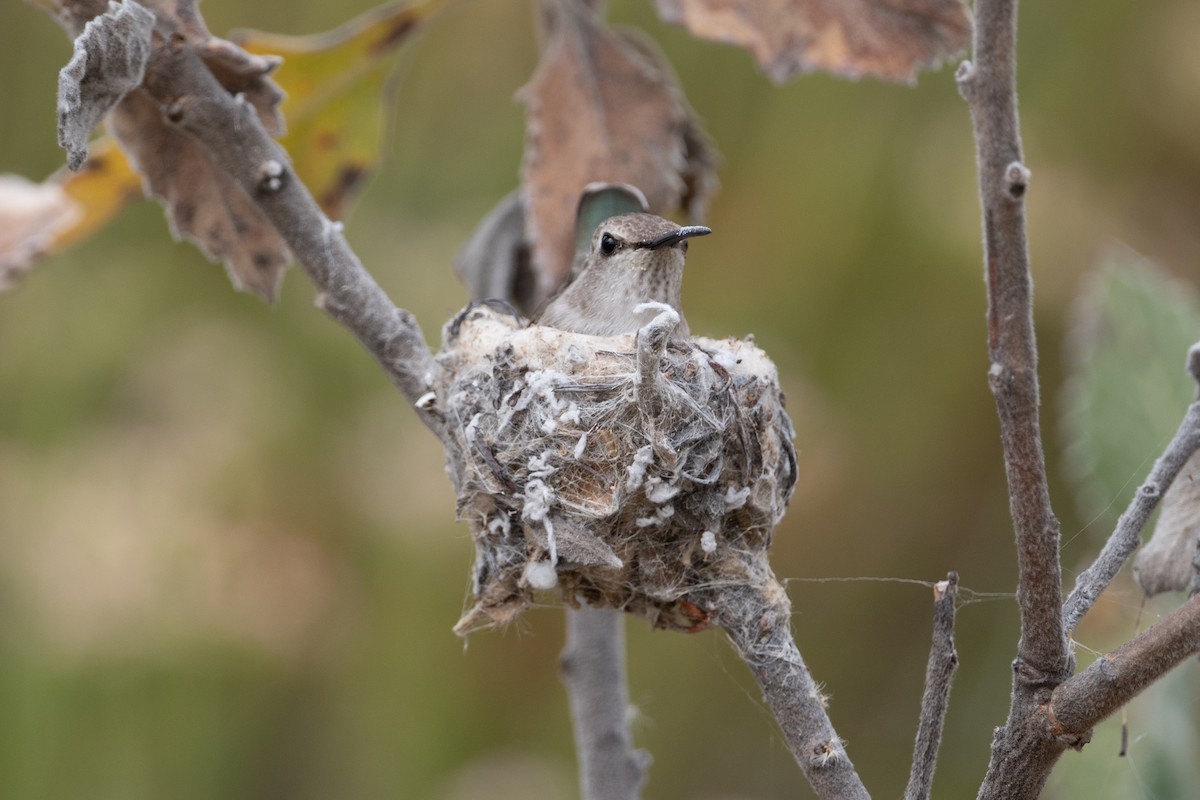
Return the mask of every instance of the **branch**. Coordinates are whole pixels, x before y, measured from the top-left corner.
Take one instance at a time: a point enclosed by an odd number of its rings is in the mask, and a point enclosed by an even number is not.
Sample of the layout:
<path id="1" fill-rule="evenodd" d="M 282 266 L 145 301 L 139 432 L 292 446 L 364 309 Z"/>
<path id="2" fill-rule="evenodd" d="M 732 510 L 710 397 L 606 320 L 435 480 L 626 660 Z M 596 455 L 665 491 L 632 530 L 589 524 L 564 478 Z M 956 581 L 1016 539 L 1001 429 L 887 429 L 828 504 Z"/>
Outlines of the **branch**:
<path id="1" fill-rule="evenodd" d="M 1068 652 L 1060 616 L 1062 596 L 1059 556 L 1060 525 L 1051 508 L 1040 433 L 1036 346 L 1032 313 L 1032 286 L 1027 249 L 1024 200 L 1030 174 L 1022 162 L 1017 113 L 1015 76 L 1016 0 L 978 0 L 973 52 L 977 63 L 964 62 L 956 75 L 959 88 L 970 108 L 976 141 L 984 235 L 988 307 L 989 379 L 998 412 L 1018 554 L 1021 633 L 1017 657 L 1041 676 L 1069 673 Z"/>
<path id="2" fill-rule="evenodd" d="M 1030 172 L 1023 166 L 1018 131 L 1015 77 L 1016 0 L 979 0 L 976 4 L 975 65 L 965 61 L 957 74 L 958 85 L 971 110 L 977 147 L 988 290 L 989 376 L 999 415 L 1018 554 L 1021 631 L 1008 721 L 995 732 L 988 771 L 979 792 L 979 800 L 1038 796 L 1059 756 L 1068 748 L 1080 748 L 1091 739 L 1090 727 L 1191 653 L 1200 650 L 1200 628 L 1196 600 L 1073 679 L 1064 631 L 1076 624 L 1137 543 L 1138 534 L 1169 480 L 1188 457 L 1192 410 L 1181 427 L 1182 434 L 1159 462 L 1096 563 L 1082 576 L 1065 609 L 1061 608 L 1061 568 L 1058 556 L 1059 524 L 1051 510 L 1039 429 L 1035 342 L 1032 318 L 1032 285 L 1029 269 L 1023 205 Z M 1188 364 L 1200 362 L 1193 353 Z"/>
<path id="3" fill-rule="evenodd" d="M 149 58 L 143 88 L 160 104 L 168 121 L 195 137 L 210 153 L 216 163 L 243 188 L 279 232 L 319 291 L 317 304 L 354 334 L 376 359 L 430 429 L 446 442 L 444 421 L 431 409 L 422 408 L 417 401 L 428 392 L 431 379 L 437 368 L 412 313 L 396 307 L 361 264 L 340 229 L 323 214 L 303 183 L 293 174 L 286 152 L 269 137 L 250 106 L 232 96 L 219 84 L 190 46 L 177 38 L 159 43 Z"/>
<path id="4" fill-rule="evenodd" d="M 826 699 L 813 679 L 796 646 L 790 630 L 790 604 L 783 588 L 772 579 L 763 590 L 752 586 L 730 587 L 715 605 L 719 610 L 719 622 L 756 678 L 793 754 L 817 796 L 825 800 L 860 800 L 869 796 L 832 725 L 826 712 Z"/>
<path id="5" fill-rule="evenodd" d="M 935 607 L 933 637 L 928 661 L 918 729 L 909 781 L 904 796 L 906 800 L 922 800 L 929 797 L 946 714 L 953 675 L 958 665 L 958 658 L 954 643 L 955 606 L 958 581 L 957 572 L 950 572 L 945 580 L 935 585 Z"/>
<path id="6" fill-rule="evenodd" d="M 1056 735 L 1081 734 L 1111 714 L 1183 660 L 1200 651 L 1200 596 L 1193 596 L 1180 607 L 1141 634 L 1112 652 L 1098 659 L 1087 669 L 1063 683 L 1054 692 L 1046 713 Z"/>
<path id="7" fill-rule="evenodd" d="M 1080 575 L 1062 610 L 1063 627 L 1068 632 L 1074 629 L 1133 552 L 1141 543 L 1140 533 L 1164 495 L 1192 455 L 1200 446 L 1200 401 L 1190 405 L 1174 437 L 1119 519 L 1114 531 L 1095 561 Z"/>
<path id="8" fill-rule="evenodd" d="M 978 795 L 979 800 L 1038 796 L 1061 753 L 1091 741 L 1091 727 L 1190 654 L 1200 651 L 1200 600 L 1194 598 L 1162 622 L 1073 678 L 1064 631 L 1075 625 L 1137 544 L 1138 534 L 1168 483 L 1195 449 L 1195 412 L 1190 408 L 1180 434 L 1157 464 L 1096 563 L 1082 576 L 1065 609 L 1061 609 L 1061 569 L 1058 556 L 1059 524 L 1051 511 L 1039 431 L 1035 341 L 1032 320 L 1032 285 L 1029 272 L 1023 202 L 1030 174 L 1022 163 L 1017 119 L 1015 75 L 1016 0 L 977 0 L 974 50 L 977 63 L 964 62 L 957 75 L 959 87 L 970 108 L 976 137 L 988 291 L 989 377 L 999 415 L 1018 550 L 1021 633 L 1008 721 L 994 733 L 990 765 Z M 1193 374 L 1200 372 L 1200 356 L 1193 349 L 1188 362 Z"/>
<path id="9" fill-rule="evenodd" d="M 625 671 L 624 620 L 622 613 L 612 610 L 585 607 L 577 610 L 567 609 L 567 641 L 560 660 L 561 675 L 568 692 L 580 773 L 582 800 L 637 800 L 645 781 L 650 759 L 648 752 L 634 750 L 628 726 L 629 699 Z"/>
<path id="10" fill-rule="evenodd" d="M 1009 714 L 1005 726 L 996 729 L 988 771 L 978 794 L 979 800 L 1038 796 L 1060 754 L 1069 746 L 1081 746 L 1087 737 L 1052 737 L 1039 714 L 1053 688 L 1069 677 L 1073 667 L 1061 619 L 1062 592 L 1059 556 L 1060 526 L 1051 508 L 1040 434 L 1036 344 L 1033 326 L 1032 291 L 1023 201 L 1031 174 L 1022 162 L 1016 98 L 1016 0 L 977 0 L 973 49 L 976 63 L 963 62 L 955 78 L 970 109 L 977 147 L 988 298 L 989 383 L 996 399 L 1017 549 L 1021 627 Z"/>
<path id="11" fill-rule="evenodd" d="M 649 762 L 648 754 L 634 752 L 624 713 L 629 704 L 624 651 L 624 619 L 618 612 L 599 609 L 567 610 L 568 642 L 562 660 L 562 670 L 571 706 L 584 800 L 637 800 Z M 635 389 L 638 405 L 651 417 L 657 416 L 662 410 L 660 363 L 669 336 L 681 319 L 679 314 L 669 306 L 657 303 L 642 303 L 635 310 L 659 310 L 660 314 L 638 332 L 637 357 L 638 371 Z"/>

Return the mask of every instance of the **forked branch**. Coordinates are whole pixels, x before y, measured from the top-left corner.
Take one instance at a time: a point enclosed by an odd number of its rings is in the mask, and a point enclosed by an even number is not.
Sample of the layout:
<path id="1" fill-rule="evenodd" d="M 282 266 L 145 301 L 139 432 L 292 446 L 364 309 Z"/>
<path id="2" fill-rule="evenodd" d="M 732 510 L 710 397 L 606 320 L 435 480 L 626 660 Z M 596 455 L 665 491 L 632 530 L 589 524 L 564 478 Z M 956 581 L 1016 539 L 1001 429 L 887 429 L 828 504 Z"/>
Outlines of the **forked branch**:
<path id="1" fill-rule="evenodd" d="M 1164 674 L 1190 656 L 1200 652 L 1200 595 L 1197 595 L 1139 635 L 1114 651 L 1101 657 L 1085 670 L 1056 688 L 1047 707 L 1048 722 L 1056 734 L 1062 736 L 1083 736 L 1090 728 L 1111 714 Z"/>

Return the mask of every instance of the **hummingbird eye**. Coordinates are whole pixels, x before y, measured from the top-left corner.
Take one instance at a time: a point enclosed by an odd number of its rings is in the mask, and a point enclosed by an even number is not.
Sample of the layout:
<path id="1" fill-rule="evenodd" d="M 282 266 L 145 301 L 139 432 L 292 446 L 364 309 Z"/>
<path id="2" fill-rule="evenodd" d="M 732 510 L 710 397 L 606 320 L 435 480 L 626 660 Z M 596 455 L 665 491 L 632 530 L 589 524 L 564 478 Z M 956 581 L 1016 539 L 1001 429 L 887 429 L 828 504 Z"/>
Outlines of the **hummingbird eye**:
<path id="1" fill-rule="evenodd" d="M 607 256 L 612 254 L 618 249 L 620 244 L 618 240 L 609 233 L 604 233 L 601 238 L 600 243 L 600 250 L 602 254 Z"/>

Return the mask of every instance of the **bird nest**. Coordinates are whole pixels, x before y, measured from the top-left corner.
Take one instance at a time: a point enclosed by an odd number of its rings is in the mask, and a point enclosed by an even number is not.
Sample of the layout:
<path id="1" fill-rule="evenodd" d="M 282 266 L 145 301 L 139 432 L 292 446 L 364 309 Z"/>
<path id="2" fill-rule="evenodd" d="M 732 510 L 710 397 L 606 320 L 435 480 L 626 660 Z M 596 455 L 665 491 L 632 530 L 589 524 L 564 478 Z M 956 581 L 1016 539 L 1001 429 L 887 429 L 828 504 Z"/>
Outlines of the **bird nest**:
<path id="1" fill-rule="evenodd" d="M 522 323 L 486 307 L 472 308 L 447 327 L 428 404 L 444 417 L 450 434 L 448 470 L 458 492 L 458 516 L 470 526 L 476 549 L 472 605 L 454 629 L 460 634 L 512 620 L 539 597 L 555 589 L 566 604 L 616 608 L 645 616 L 657 627 L 688 631 L 702 630 L 717 620 L 719 589 L 764 584 L 771 579 L 765 553 L 797 479 L 793 435 L 773 362 L 751 342 L 734 339 L 673 341 L 668 336 L 679 317 L 664 305 L 657 319 L 634 336 L 596 337 Z"/>

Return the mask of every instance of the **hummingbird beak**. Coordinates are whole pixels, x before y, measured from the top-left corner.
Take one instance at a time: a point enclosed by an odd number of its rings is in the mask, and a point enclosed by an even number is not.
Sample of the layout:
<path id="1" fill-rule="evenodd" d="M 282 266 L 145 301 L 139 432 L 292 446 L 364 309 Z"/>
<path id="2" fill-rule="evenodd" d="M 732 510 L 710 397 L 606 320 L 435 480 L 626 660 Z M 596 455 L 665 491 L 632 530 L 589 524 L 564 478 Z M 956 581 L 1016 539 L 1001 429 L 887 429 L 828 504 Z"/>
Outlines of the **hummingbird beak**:
<path id="1" fill-rule="evenodd" d="M 637 242 L 635 246 L 639 248 L 653 250 L 665 246 L 671 246 L 692 237 L 707 235 L 712 232 L 710 228 L 702 226 L 685 226 L 652 240 Z"/>

